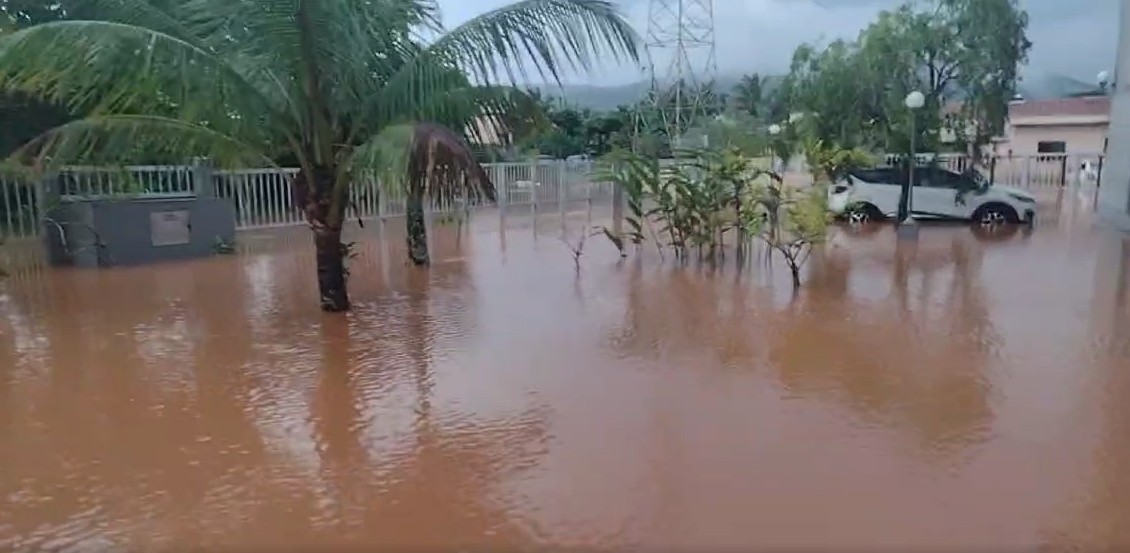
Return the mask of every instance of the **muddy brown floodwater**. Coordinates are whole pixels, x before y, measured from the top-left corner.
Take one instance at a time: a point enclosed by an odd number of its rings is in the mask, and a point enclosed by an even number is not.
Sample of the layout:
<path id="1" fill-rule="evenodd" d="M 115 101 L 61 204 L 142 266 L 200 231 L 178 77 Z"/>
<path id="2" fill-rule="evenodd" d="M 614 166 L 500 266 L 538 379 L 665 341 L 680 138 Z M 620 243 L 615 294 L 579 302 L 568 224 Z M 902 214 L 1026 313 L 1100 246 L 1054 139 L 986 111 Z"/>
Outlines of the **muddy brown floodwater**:
<path id="1" fill-rule="evenodd" d="M 0 283 L 0 550 L 170 550 L 191 545 L 214 551 L 316 546 L 523 548 L 538 546 L 691 550 L 786 547 L 831 550 L 1098 550 L 1130 547 L 1130 244 L 1082 225 L 1047 223 L 1031 232 L 985 240 L 964 227 L 926 228 L 917 247 L 897 246 L 891 230 L 841 235 L 809 267 L 807 288 L 792 296 L 783 265 L 738 271 L 661 265 L 650 249 L 621 263 L 608 243 L 589 240 L 578 277 L 556 226 L 512 217 L 504 233 L 495 217 L 484 215 L 462 233 L 447 225 L 435 233 L 432 270 L 405 268 L 402 242 L 361 235 L 351 285 L 356 310 L 343 317 L 317 311 L 312 249 L 305 230 L 242 236 L 241 254 L 188 263 L 97 271 L 36 270 Z"/>

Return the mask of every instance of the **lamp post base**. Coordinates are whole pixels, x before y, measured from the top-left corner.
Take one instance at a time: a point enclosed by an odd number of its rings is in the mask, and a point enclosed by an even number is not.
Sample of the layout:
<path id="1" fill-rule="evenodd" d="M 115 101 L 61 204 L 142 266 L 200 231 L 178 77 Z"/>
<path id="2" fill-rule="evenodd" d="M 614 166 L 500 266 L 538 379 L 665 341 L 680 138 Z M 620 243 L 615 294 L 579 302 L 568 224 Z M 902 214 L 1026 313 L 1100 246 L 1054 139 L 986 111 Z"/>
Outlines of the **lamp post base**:
<path id="1" fill-rule="evenodd" d="M 918 240 L 920 226 L 913 217 L 908 217 L 901 221 L 900 221 L 896 229 L 896 235 L 899 240 Z"/>

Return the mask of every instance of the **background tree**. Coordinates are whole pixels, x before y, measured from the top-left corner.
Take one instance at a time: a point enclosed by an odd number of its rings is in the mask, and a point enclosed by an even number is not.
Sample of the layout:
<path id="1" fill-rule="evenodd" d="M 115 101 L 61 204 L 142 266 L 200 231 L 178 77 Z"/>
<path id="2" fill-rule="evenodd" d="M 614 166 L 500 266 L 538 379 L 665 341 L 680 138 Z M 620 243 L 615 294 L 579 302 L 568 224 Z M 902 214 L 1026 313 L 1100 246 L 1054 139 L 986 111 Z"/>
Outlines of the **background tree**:
<path id="1" fill-rule="evenodd" d="M 758 73 L 744 75 L 732 89 L 730 99 L 735 109 L 740 113 L 756 118 L 768 115 L 763 108 L 765 97 L 762 77 Z"/>
<path id="2" fill-rule="evenodd" d="M 537 91 L 531 93 L 545 114 L 546 123 L 521 142 L 521 150 L 530 151 L 560 159 L 578 155 L 601 156 L 617 148 L 630 148 L 634 125 L 636 108 L 628 106 L 620 106 L 615 111 L 599 112 L 571 105 L 559 98 L 542 97 Z"/>
<path id="3" fill-rule="evenodd" d="M 295 199 L 313 229 L 322 309 L 332 311 L 348 310 L 342 229 L 352 181 L 379 173 L 381 185 L 406 191 L 410 210 L 418 213 L 424 196 L 447 202 L 458 196 L 493 198 L 493 188 L 466 141 L 485 127 L 505 125 L 505 114 L 522 100 L 514 89 L 495 84 L 534 71 L 556 80 L 562 67 L 587 68 L 595 58 L 637 58 L 638 38 L 608 0 L 525 0 L 485 13 L 444 34 L 435 0 L 199 0 L 195 2 L 166 2 L 162 0 L 85 0 L 82 6 L 93 9 L 89 19 L 42 23 L 0 38 L 0 88 L 83 108 L 84 117 L 51 130 L 21 149 L 21 158 L 40 163 L 126 161 L 138 143 L 180 156 L 207 156 L 224 165 L 263 164 L 281 156 L 293 156 L 300 170 L 293 184 Z M 423 235 L 409 216 L 409 248 L 415 260 Z M 416 37 L 431 32 L 438 38 L 423 44 Z"/>
<path id="4" fill-rule="evenodd" d="M 797 49 L 786 85 L 790 109 L 815 114 L 818 139 L 833 141 L 843 147 L 868 146 L 904 152 L 909 150 L 909 114 L 902 103 L 907 93 L 917 89 L 927 97 L 926 108 L 916 111 L 919 144 L 929 152 L 940 148 L 940 130 L 945 126 L 951 127 L 975 156 L 979 156 L 984 145 L 1004 128 L 1008 100 L 1016 93 L 1019 67 L 1025 63 L 1031 43 L 1026 39 L 1027 16 L 1016 0 L 936 0 L 926 3 L 908 3 L 890 11 L 885 11 L 853 41 L 836 41 L 823 48 L 805 44 Z M 941 110 L 947 102 L 961 103 L 962 108 L 956 117 L 944 118 Z"/>
<path id="5" fill-rule="evenodd" d="M 867 79 L 868 71 L 858 45 L 849 41 L 838 40 L 821 49 L 808 45 L 802 45 L 794 52 L 789 74 L 782 85 L 791 112 L 803 113 L 806 130 L 821 140 L 847 148 L 866 144 L 872 137 L 867 132 L 869 115 L 874 111 L 869 94 L 874 88 L 874 83 Z"/>

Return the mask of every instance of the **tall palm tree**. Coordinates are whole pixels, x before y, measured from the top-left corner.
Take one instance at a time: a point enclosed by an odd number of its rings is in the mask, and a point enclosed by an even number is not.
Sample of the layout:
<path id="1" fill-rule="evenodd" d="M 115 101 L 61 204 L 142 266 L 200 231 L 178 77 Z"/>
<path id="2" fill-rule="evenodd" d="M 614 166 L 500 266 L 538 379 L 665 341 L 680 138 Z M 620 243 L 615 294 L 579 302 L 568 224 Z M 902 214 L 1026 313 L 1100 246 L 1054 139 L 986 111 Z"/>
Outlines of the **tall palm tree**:
<path id="1" fill-rule="evenodd" d="M 290 158 L 301 168 L 292 185 L 295 199 L 314 232 L 321 306 L 326 311 L 348 310 L 342 227 L 349 204 L 349 184 L 357 179 L 379 175 L 383 186 L 408 193 L 410 249 L 417 264 L 428 262 L 422 232 L 423 199 L 493 199 L 494 187 L 474 158 L 467 140 L 503 129 L 514 107 L 524 103 L 511 85 L 532 73 L 556 80 L 563 69 L 588 69 L 595 58 L 638 59 L 638 37 L 609 0 L 524 0 L 487 12 L 445 33 L 433 0 L 79 0 L 78 18 L 35 25 L 0 38 L 0 91 L 18 91 L 40 98 L 63 102 L 87 116 L 53 129 L 27 144 L 19 154 L 38 163 L 119 162 L 143 145 L 146 152 L 209 157 L 221 166 L 272 163 L 277 159 Z"/>

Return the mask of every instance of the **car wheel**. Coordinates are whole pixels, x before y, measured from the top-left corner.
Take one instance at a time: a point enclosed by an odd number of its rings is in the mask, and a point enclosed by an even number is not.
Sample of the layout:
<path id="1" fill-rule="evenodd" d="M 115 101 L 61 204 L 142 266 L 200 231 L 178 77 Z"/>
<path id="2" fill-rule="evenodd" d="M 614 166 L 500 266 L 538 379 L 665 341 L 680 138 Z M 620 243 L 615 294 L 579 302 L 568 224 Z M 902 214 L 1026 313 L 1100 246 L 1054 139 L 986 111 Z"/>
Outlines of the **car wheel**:
<path id="1" fill-rule="evenodd" d="M 1013 224 L 1017 223 L 1019 219 L 1015 210 L 1009 206 L 1002 204 L 989 204 L 978 209 L 974 214 L 972 218 L 973 222 L 984 229 L 998 228 L 1007 224 Z"/>
<path id="2" fill-rule="evenodd" d="M 860 204 L 862 205 L 853 206 L 849 211 L 847 215 L 847 219 L 850 224 L 854 226 L 864 225 L 882 219 L 882 214 L 875 205 L 867 204 Z"/>

